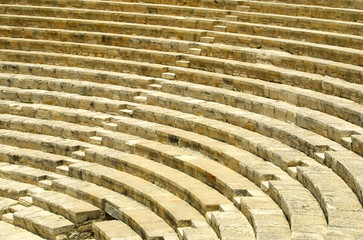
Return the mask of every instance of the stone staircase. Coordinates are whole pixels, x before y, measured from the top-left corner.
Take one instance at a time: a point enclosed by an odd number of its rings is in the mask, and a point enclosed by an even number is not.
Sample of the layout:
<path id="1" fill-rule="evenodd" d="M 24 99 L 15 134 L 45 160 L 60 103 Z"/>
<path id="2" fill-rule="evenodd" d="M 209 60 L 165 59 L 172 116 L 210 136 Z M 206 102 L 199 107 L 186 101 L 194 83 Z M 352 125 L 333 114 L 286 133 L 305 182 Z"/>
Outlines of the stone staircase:
<path id="1" fill-rule="evenodd" d="M 126 239 L 179 240 L 240 239 L 302 239 L 323 240 L 360 239 L 363 234 L 363 106 L 363 2 L 359 0 L 320 1 L 292 0 L 167 0 L 0 0 L 0 230 L 0 239 Z"/>

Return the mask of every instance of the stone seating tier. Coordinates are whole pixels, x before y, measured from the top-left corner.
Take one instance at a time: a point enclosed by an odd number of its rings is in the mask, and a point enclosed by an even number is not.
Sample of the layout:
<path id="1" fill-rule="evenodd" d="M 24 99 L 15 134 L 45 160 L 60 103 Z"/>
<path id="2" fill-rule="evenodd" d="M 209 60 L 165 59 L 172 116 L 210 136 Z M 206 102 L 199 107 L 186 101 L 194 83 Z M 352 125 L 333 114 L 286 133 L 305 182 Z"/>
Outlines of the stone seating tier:
<path id="1" fill-rule="evenodd" d="M 214 0 L 79 0 L 0 0 L 0 229 L 0 239 L 34 239 L 76 240 L 132 239 L 163 240 L 250 239 L 312 240 L 361 239 L 363 226 L 363 133 L 362 83 L 363 75 L 363 0 Z"/>

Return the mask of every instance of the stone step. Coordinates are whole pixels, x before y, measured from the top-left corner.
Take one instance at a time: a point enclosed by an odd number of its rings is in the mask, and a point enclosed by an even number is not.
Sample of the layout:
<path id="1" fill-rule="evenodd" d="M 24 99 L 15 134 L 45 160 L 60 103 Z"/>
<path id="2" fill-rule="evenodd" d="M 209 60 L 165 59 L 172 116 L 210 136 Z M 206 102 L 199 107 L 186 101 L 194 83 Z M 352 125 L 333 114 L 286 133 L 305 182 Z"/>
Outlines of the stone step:
<path id="1" fill-rule="evenodd" d="M 200 41 L 203 43 L 214 43 L 215 39 L 214 37 L 201 37 Z"/>
<path id="2" fill-rule="evenodd" d="M 3 215 L 2 214 L 1 221 L 11 224 L 14 224 L 14 219 L 13 215 L 15 214 L 12 213 L 8 213 Z"/>
<path id="3" fill-rule="evenodd" d="M 38 169 L 34 169 L 26 166 L 10 164 L 1 164 L 0 167 L 0 176 L 4 178 L 10 179 L 18 181 L 35 185 L 38 185 L 38 182 L 44 180 L 48 178 L 57 178 L 62 177 L 55 174 Z M 6 149 L 11 149 L 14 151 L 18 150 L 18 148 L 14 148 L 12 147 L 13 148 L 8 148 Z M 1 148 L 4 148 L 6 146 L 1 145 Z M 0 152 L 4 153 L 3 151 Z"/>
<path id="4" fill-rule="evenodd" d="M 188 68 L 190 64 L 190 62 L 188 61 L 182 60 L 180 60 L 175 63 L 176 66 L 181 67 Z M 203 41 L 202 38 L 201 41 Z"/>
<path id="5" fill-rule="evenodd" d="M 351 136 L 352 146 L 352 150 L 356 153 L 362 156 L 363 156 L 363 136 L 358 134 L 359 135 L 353 135 Z"/>
<path id="6" fill-rule="evenodd" d="M 135 96 L 133 99 L 133 101 L 137 103 L 144 104 L 147 102 L 147 98 L 144 96 Z"/>
<path id="7" fill-rule="evenodd" d="M 20 197 L 19 199 L 19 203 L 22 204 L 22 205 L 27 207 L 33 205 L 33 201 L 32 197 L 28 196 L 24 196 L 26 197 Z"/>
<path id="8" fill-rule="evenodd" d="M 250 93 L 278 100 L 286 101 L 294 105 L 295 105 L 321 111 L 328 114 L 338 116 L 338 117 L 355 124 L 359 126 L 361 123 L 360 111 L 361 107 L 358 103 L 350 101 L 346 99 L 315 92 L 311 94 L 302 93 L 300 89 L 290 86 L 285 86 L 281 83 L 280 86 L 272 86 L 267 87 L 268 83 L 264 81 L 258 82 L 260 80 L 252 80 L 237 78 L 229 77 L 223 74 L 220 75 L 215 73 L 207 75 L 202 71 L 193 69 L 192 74 L 185 74 L 185 71 L 177 68 L 170 69 L 176 74 L 176 80 L 205 85 L 206 81 L 205 79 L 208 79 L 208 85 L 213 86 L 222 86 L 228 89 L 238 90 L 241 87 L 249 90 L 243 90 L 247 93 Z M 318 102 L 324 106 L 318 106 L 317 102 Z M 304 96 L 299 97 L 301 92 Z M 229 85 L 225 85 L 227 80 Z M 330 103 L 326 100 L 329 99 Z"/>
<path id="9" fill-rule="evenodd" d="M 126 11 L 124 12 L 119 12 L 122 10 L 116 9 L 119 11 L 107 11 L 87 9 L 78 9 L 77 14 L 77 18 L 87 19 L 104 20 L 108 21 L 111 19 L 119 21 L 126 21 L 130 22 L 130 16 L 136 17 L 136 19 L 145 19 L 153 24 L 166 25 L 172 26 L 167 20 L 176 18 L 180 16 L 180 8 L 175 17 L 173 13 L 167 13 L 157 14 L 156 12 L 151 15 L 149 12 L 143 13 L 137 13 L 135 12 L 131 13 Z M 72 12 L 75 10 L 72 8 L 50 7 L 32 6 L 23 6 L 20 8 L 16 5 L 5 5 L 7 8 L 3 10 L 4 13 L 11 14 L 26 14 L 32 11 L 37 11 L 37 14 L 41 16 L 72 18 Z M 213 22 L 211 19 L 203 17 L 204 18 L 198 18 L 194 15 L 184 14 L 183 17 L 188 18 L 188 24 L 179 24 L 175 26 L 181 27 L 209 29 L 210 31 L 210 27 Z M 337 25 L 340 23 L 330 20 L 330 25 Z M 324 29 L 322 25 L 318 30 Z M 47 13 L 45 10 L 45 8 L 50 10 Z M 117 18 L 111 16 L 113 15 L 118 15 Z M 353 33 L 360 34 L 358 31 Z M 304 16 L 310 18 L 310 16 Z M 293 27 L 299 27 L 298 25 Z M 222 19 L 218 21 L 221 22 Z M 255 9 L 252 10 L 256 11 Z"/>
<path id="10" fill-rule="evenodd" d="M 310 192 L 306 189 L 302 189 L 298 187 L 299 185 L 295 183 L 285 183 L 278 181 L 270 182 L 270 196 L 281 206 L 284 212 L 290 223 L 294 223 L 291 226 L 291 239 L 297 239 L 303 237 L 311 239 L 324 239 L 326 235 L 327 231 L 327 223 L 324 214 L 319 205 L 316 201 L 309 200 Z M 279 194 L 284 191 L 283 195 Z M 304 211 L 300 210 L 304 209 Z"/>
<path id="11" fill-rule="evenodd" d="M 160 91 L 162 87 L 162 85 L 158 84 L 150 84 L 148 87 L 149 90 Z"/>
<path id="12" fill-rule="evenodd" d="M 86 225 L 93 221 L 97 221 L 102 219 L 102 211 L 98 208 L 90 204 L 83 201 L 64 194 L 59 193 L 54 191 L 46 191 L 31 195 L 34 205 L 42 208 L 49 211 L 65 217 L 78 226 L 78 231 L 80 232 L 87 230 L 79 228 L 79 226 Z"/>
<path id="13" fill-rule="evenodd" d="M 356 212 L 360 210 L 362 206 L 357 197 L 351 189 L 346 187 L 346 183 L 337 175 L 333 173 L 331 169 L 318 165 L 314 166 L 306 166 L 297 168 L 297 172 L 299 181 L 303 183 L 309 190 L 318 200 L 328 219 L 332 219 L 332 215 L 334 215 L 337 211 L 342 212 Z M 337 188 L 340 191 L 336 191 Z"/>
<path id="14" fill-rule="evenodd" d="M 173 80 L 175 77 L 175 75 L 176 74 L 167 72 L 162 74 L 162 78 L 170 80 Z"/>
<path id="15" fill-rule="evenodd" d="M 174 166 L 178 166 L 178 164 L 172 163 L 177 160 L 189 165 L 185 165 L 182 169 L 188 169 L 190 164 L 197 164 L 197 168 L 208 169 L 211 175 L 216 176 L 222 180 L 220 185 L 213 182 L 209 182 L 209 178 L 207 173 L 202 179 L 192 172 L 188 173 L 215 187 L 221 191 L 231 199 L 236 195 L 245 194 L 244 187 L 240 188 L 238 182 L 244 182 L 242 178 L 238 178 L 238 174 L 233 174 L 233 172 L 224 175 L 224 171 L 219 172 L 212 169 L 222 168 L 224 167 L 218 164 L 214 167 L 206 167 L 214 164 L 206 159 L 202 161 L 201 156 L 193 156 L 187 157 L 191 154 L 188 152 L 184 152 L 180 149 L 170 146 L 164 146 L 161 144 L 156 144 L 150 141 L 141 140 L 143 141 L 135 141 L 131 147 L 136 146 L 136 149 L 131 149 L 116 147 L 119 149 L 125 151 L 134 151 L 139 154 L 145 155 L 145 150 L 147 151 L 146 155 L 151 157 L 155 154 L 158 155 L 160 154 L 166 157 L 165 161 L 170 162 L 169 165 Z M 114 142 L 120 142 L 119 146 L 127 146 L 126 141 L 131 143 L 130 139 L 140 139 L 137 137 L 123 135 L 119 133 L 115 134 L 107 133 L 103 137 L 99 137 L 107 146 L 113 147 Z M 33 139 L 38 139 L 37 135 L 21 133 L 16 134 L 12 134 L 12 136 L 20 135 L 21 137 L 13 139 L 21 145 L 22 140 L 32 144 Z M 135 124 L 141 121 L 139 120 L 125 118 L 123 119 L 117 119 L 119 126 L 125 126 L 120 129 L 128 129 L 131 123 Z M 246 169 L 240 169 L 239 167 L 232 167 L 237 171 L 242 171 L 246 175 Z M 253 179 L 259 184 L 263 179 L 263 175 L 261 175 L 261 179 Z M 176 159 L 172 156 L 176 154 L 179 155 L 185 155 L 185 157 L 179 157 Z M 253 159 L 253 155 L 243 152 L 243 154 Z M 229 166 L 235 166 L 235 162 Z M 251 176 L 255 175 L 251 171 Z M 234 179 L 239 179 L 236 183 Z M 125 141 L 125 143 L 121 143 L 120 141 Z M 1 130 L 5 132 L 9 130 Z M 197 163 L 203 164 L 201 166 Z M 131 130 L 130 133 L 134 133 Z M 51 143 L 48 143 L 51 147 Z M 226 177 L 230 175 L 230 178 Z M 161 149 L 164 153 L 160 151 Z M 159 160 L 154 158 L 154 160 Z"/>
<path id="16" fill-rule="evenodd" d="M 361 165 L 361 157 L 358 155 L 348 151 L 342 151 L 338 152 L 332 151 L 325 151 L 325 160 L 327 165 L 331 167 L 333 171 L 337 173 L 350 187 L 356 194 L 362 205 L 363 203 L 363 178 L 362 180 L 363 169 Z"/>
<path id="17" fill-rule="evenodd" d="M 15 205 L 19 202 L 13 199 L 0 197 L 0 218 L 3 215 L 11 212 L 10 207 Z"/>
<path id="18" fill-rule="evenodd" d="M 44 239 L 24 229 L 2 221 L 0 221 L 0 229 L 2 229 L 2 231 L 0 233 L 0 239 L 13 240 L 19 239 L 36 240 L 40 240 Z"/>
<path id="19" fill-rule="evenodd" d="M 189 48 L 189 52 L 190 54 L 199 55 L 201 54 L 201 49 L 199 48 Z"/>
<path id="20" fill-rule="evenodd" d="M 213 26 L 213 31 L 227 32 L 225 31 L 227 31 L 227 27 L 223 25 L 217 25 Z"/>
<path id="21" fill-rule="evenodd" d="M 359 106 L 356 106 L 352 105 L 352 108 L 357 108 L 357 110 L 353 109 L 347 109 L 347 110 L 343 109 L 336 109 L 335 113 L 329 113 L 332 114 L 338 114 L 344 118 L 345 113 L 346 114 L 347 113 L 350 115 L 354 114 L 355 115 L 358 115 L 354 113 L 354 112 L 358 110 Z M 358 118 L 355 116 L 353 117 L 355 118 L 350 117 L 350 118 L 345 117 L 347 119 L 353 119 L 351 120 L 349 121 L 351 121 L 355 123 L 360 124 L 360 119 L 356 119 Z M 341 111 L 344 111 L 344 113 L 341 113 Z M 329 96 L 324 96 L 327 97 Z M 344 90 L 343 88 L 342 90 Z M 122 104 L 121 102 L 120 104 Z M 346 111 L 350 111 L 348 112 Z M 331 106 L 331 103 L 330 104 Z"/>
<path id="22" fill-rule="evenodd" d="M 253 197 L 245 196 L 247 197 L 236 198 L 244 214 L 248 217 L 249 221 L 254 223 L 255 225 L 260 227 L 255 227 L 256 231 L 256 239 L 291 239 L 291 232 L 286 230 L 285 223 L 286 219 L 281 210 L 275 208 L 275 202 L 270 198 L 265 196 L 257 197 L 251 198 Z M 270 234 L 265 234 L 268 232 Z"/>
<path id="23" fill-rule="evenodd" d="M 57 215 L 50 212 L 34 206 L 32 206 L 14 213 L 14 225 L 24 228 L 43 237 L 48 239 L 55 240 L 60 238 L 67 239 L 71 239 L 78 236 L 78 234 L 75 230 L 75 226 L 69 221 L 63 217 Z"/>
<path id="24" fill-rule="evenodd" d="M 239 16 L 235 15 L 226 15 L 225 18 L 227 21 L 238 21 L 239 20 Z"/>
<path id="25" fill-rule="evenodd" d="M 92 228 L 95 235 L 96 240 L 106 240 L 115 239 L 134 240 L 141 240 L 142 238 L 138 235 L 131 229 L 125 224 L 120 221 L 114 220 L 110 220 L 112 221 L 95 222 L 92 224 Z"/>
<path id="26" fill-rule="evenodd" d="M 32 5 L 64 7 L 69 7 L 89 9 L 103 10 L 110 11 L 108 10 L 117 11 L 115 10 L 131 12 L 136 10 L 141 13 L 149 13 L 148 9 L 152 9 L 158 14 L 165 14 L 165 12 L 171 15 L 178 15 L 182 14 L 187 16 L 202 17 L 223 17 L 226 11 L 222 9 L 203 8 L 195 6 L 191 8 L 193 9 L 192 13 L 190 12 L 191 6 L 171 5 L 171 2 L 167 2 L 168 5 L 163 4 L 159 4 L 156 2 L 151 3 L 143 2 L 134 2 L 118 1 L 110 2 L 106 1 L 99 4 L 95 6 L 92 1 L 82 1 L 78 3 L 73 2 L 68 0 L 66 1 L 41 1 L 37 2 L 31 1 L 22 2 L 23 4 Z M 8 3 L 15 4 L 19 4 L 19 1 L 15 0 L 9 1 L 11 2 L 1 1 L 2 4 Z M 194 2 L 198 5 L 200 3 Z"/>
<path id="27" fill-rule="evenodd" d="M 63 153 L 57 149 L 63 146 L 58 142 L 58 144 L 53 143 L 49 137 L 49 141 L 45 140 L 43 144 L 47 143 L 58 151 L 54 154 L 48 153 L 47 148 L 36 148 L 36 139 L 32 139 L 32 135 L 22 134 L 18 132 L 13 132 L 2 129 L 0 130 L 1 153 L 2 161 L 11 163 L 16 164 L 28 165 L 37 168 L 54 172 L 56 167 L 64 165 L 68 165 L 79 161 L 68 157 L 56 155 L 57 154 Z M 45 178 L 40 172 L 40 177 L 33 174 L 32 181 L 36 182 Z M 46 173 L 48 178 L 53 178 L 58 177 L 54 174 Z M 28 140 L 28 144 L 30 143 L 35 144 L 31 146 L 24 144 L 26 138 Z M 45 153 L 40 154 L 38 150 L 44 151 Z M 11 145 L 15 147 L 6 146 L 2 144 Z M 23 175 L 27 174 L 25 169 Z M 39 137 L 38 135 L 34 135 L 33 137 Z M 14 141 L 10 144 L 9 140 Z M 27 148 L 27 150 L 21 149 L 23 148 Z M 18 134 L 16 136 L 12 134 Z M 21 174 L 20 170 L 18 174 Z M 33 149 L 35 150 L 28 150 Z M 29 176 L 25 177 L 28 178 Z"/>
<path id="28" fill-rule="evenodd" d="M 19 199 L 19 197 L 22 197 L 28 195 L 28 192 L 37 191 L 40 189 L 32 185 L 11 180 L 2 178 L 0 178 L 0 197 L 2 197 L 11 198 L 15 200 Z"/>

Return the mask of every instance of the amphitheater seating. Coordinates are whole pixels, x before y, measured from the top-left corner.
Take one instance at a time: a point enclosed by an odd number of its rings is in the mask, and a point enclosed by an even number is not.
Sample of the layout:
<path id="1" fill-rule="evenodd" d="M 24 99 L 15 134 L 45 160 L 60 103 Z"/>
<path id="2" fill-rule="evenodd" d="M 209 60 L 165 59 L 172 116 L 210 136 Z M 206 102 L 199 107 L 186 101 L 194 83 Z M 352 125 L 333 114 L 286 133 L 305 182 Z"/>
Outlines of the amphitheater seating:
<path id="1" fill-rule="evenodd" d="M 125 224 L 120 221 L 114 220 L 110 220 L 112 221 L 96 222 L 93 224 L 92 228 L 97 239 L 107 239 L 107 240 L 120 238 L 118 239 L 133 240 L 141 240 L 140 236 L 138 235 L 131 229 Z"/>
<path id="2" fill-rule="evenodd" d="M 17 227 L 11 224 L 1 221 L 0 220 L 0 224 L 2 231 L 0 234 L 0 238 L 2 239 L 6 239 L 13 240 L 20 239 L 39 240 L 44 239 L 42 238 L 23 229 L 24 228 Z"/>
<path id="3" fill-rule="evenodd" d="M 360 239 L 363 234 L 363 106 L 363 0 L 133 0 L 0 0 L 0 230 L 0 239 L 92 239 L 99 240 L 124 239 L 205 240 L 209 239 L 312 240 Z"/>

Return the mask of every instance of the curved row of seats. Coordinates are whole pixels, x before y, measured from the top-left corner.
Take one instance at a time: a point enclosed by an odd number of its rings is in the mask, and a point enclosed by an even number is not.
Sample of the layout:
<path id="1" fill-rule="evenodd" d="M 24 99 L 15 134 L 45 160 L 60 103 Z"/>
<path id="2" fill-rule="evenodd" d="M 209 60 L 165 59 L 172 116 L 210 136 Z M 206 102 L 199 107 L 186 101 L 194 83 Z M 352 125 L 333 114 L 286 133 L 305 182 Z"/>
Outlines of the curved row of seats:
<path id="1" fill-rule="evenodd" d="M 319 1 L 280 0 L 276 1 L 221 0 L 177 1 L 149 0 L 52 0 L 48 1 L 18 0 L 0 1 L 0 213 L 3 227 L 21 237 L 54 239 L 182 239 L 358 239 L 363 233 L 363 136 L 363 90 L 362 86 L 363 72 L 363 6 L 359 0 Z"/>

